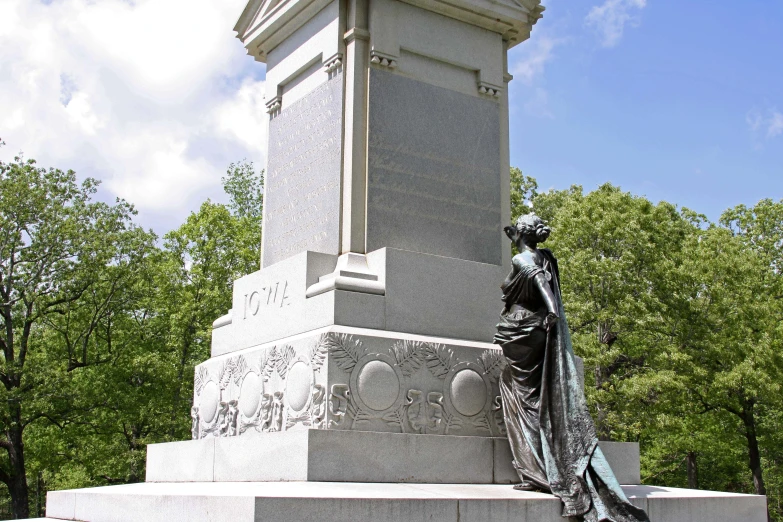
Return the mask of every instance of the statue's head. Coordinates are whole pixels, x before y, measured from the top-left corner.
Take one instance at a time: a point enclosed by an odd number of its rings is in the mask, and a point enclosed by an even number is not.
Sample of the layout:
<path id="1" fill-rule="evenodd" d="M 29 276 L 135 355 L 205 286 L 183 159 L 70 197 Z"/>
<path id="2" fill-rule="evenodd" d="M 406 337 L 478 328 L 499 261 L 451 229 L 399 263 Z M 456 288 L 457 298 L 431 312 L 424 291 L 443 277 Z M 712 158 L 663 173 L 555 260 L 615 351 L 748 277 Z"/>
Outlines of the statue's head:
<path id="1" fill-rule="evenodd" d="M 536 243 L 542 243 L 549 237 L 551 230 L 541 218 L 534 213 L 530 213 L 525 215 L 520 216 L 516 222 L 515 226 L 505 227 L 505 231 L 509 238 L 514 242 L 523 237 L 531 239 Z"/>

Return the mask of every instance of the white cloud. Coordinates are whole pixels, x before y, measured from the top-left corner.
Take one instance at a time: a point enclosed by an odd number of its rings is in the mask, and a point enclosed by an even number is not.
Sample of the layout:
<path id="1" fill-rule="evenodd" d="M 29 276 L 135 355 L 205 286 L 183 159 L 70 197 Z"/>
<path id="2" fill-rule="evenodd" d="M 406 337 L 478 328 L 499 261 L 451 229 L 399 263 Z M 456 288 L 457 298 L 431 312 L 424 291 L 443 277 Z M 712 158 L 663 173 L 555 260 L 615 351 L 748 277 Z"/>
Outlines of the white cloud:
<path id="1" fill-rule="evenodd" d="M 779 112 L 775 110 L 772 113 L 767 123 L 767 137 L 772 138 L 777 136 L 783 133 L 783 113 Z"/>
<path id="2" fill-rule="evenodd" d="M 261 163 L 266 114 L 263 105 L 263 82 L 252 79 L 264 69 L 247 56 L 231 29 L 247 0 L 137 0 L 130 2 L 123 0 L 55 0 L 45 3 L 34 0 L 2 0 L 0 8 L 0 136 L 7 144 L 0 152 L 5 161 L 20 150 L 43 166 L 75 169 L 79 175 L 104 179 L 104 189 L 137 205 L 147 226 L 151 215 L 175 225 L 206 196 L 220 196 L 220 180 L 228 163 L 246 157 Z"/>
<path id="3" fill-rule="evenodd" d="M 565 40 L 555 38 L 545 35 L 538 35 L 521 45 L 521 58 L 513 61 L 510 68 L 511 74 L 517 79 L 530 86 L 535 80 L 540 78 L 543 74 L 547 63 L 554 57 L 553 52 L 556 46 L 562 44 Z"/>
<path id="4" fill-rule="evenodd" d="M 636 26 L 639 22 L 638 11 L 646 7 L 647 0 L 607 0 L 602 4 L 592 8 L 585 19 L 585 23 L 596 30 L 600 35 L 602 47 L 612 47 L 618 44 L 623 35 L 626 25 Z"/>
<path id="5" fill-rule="evenodd" d="M 775 108 L 769 109 L 764 113 L 754 108 L 747 113 L 746 118 L 746 122 L 751 132 L 757 135 L 764 134 L 767 139 L 771 139 L 783 134 L 783 114 Z"/>
<path id="6" fill-rule="evenodd" d="M 545 73 L 546 67 L 555 56 L 556 48 L 566 43 L 568 39 L 553 37 L 551 33 L 537 32 L 535 36 L 515 49 L 511 57 L 509 70 L 516 80 L 510 85 L 514 89 L 522 89 L 517 94 L 511 97 L 511 111 L 515 110 L 514 104 L 519 103 L 521 108 L 528 114 L 542 118 L 555 118 L 550 106 L 548 92 L 545 86 Z"/>

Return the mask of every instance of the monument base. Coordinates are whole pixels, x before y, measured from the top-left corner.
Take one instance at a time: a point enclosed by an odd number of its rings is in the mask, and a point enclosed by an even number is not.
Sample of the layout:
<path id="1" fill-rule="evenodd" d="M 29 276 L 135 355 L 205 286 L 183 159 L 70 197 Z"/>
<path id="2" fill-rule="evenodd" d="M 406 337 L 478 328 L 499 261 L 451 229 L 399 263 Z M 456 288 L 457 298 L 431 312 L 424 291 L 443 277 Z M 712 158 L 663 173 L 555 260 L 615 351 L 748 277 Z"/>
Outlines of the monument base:
<path id="1" fill-rule="evenodd" d="M 511 463 L 513 459 L 507 438 L 464 436 L 452 436 L 310 429 L 298 431 L 254 434 L 248 437 L 210 438 L 199 440 L 149 445 L 147 457 L 147 482 L 231 482 L 312 481 L 381 483 L 510 484 L 520 481 Z M 639 448 L 637 443 L 600 442 L 600 447 L 621 485 L 640 483 Z"/>
<path id="2" fill-rule="evenodd" d="M 561 501 L 552 495 L 517 491 L 506 485 L 404 484 L 297 482 L 209 483 L 149 483 L 49 492 L 47 498 L 47 515 L 53 519 L 93 522 L 224 522 L 259 522 L 269 520 L 277 522 L 351 522 L 362 521 L 387 522 L 561 522 Z M 633 504 L 645 509 L 651 520 L 671 522 L 766 522 L 766 499 L 761 496 L 646 486 L 623 486 L 624 491 Z"/>

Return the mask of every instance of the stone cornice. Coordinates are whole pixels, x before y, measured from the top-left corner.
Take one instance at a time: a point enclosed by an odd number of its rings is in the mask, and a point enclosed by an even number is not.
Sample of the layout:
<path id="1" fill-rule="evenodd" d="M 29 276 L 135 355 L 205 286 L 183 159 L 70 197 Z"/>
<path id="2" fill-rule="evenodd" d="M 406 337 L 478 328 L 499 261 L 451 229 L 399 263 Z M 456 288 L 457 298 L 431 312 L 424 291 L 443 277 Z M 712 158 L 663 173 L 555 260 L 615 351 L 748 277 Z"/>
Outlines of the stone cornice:
<path id="1" fill-rule="evenodd" d="M 501 34 L 511 47 L 529 38 L 532 27 L 542 16 L 544 9 L 539 0 L 400 0 L 406 3 L 462 21 Z M 333 0 L 250 0 L 236 24 L 234 29 L 250 54 L 260 61 L 265 62 L 267 53 L 300 27 Z"/>

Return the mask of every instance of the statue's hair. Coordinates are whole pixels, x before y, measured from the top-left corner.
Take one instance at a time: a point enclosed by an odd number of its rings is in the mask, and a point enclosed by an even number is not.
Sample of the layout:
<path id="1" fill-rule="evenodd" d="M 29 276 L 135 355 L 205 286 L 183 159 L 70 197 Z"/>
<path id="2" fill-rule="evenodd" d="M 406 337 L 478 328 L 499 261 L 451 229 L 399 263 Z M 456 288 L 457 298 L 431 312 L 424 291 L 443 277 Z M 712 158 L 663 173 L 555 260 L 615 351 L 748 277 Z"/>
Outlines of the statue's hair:
<path id="1" fill-rule="evenodd" d="M 535 234 L 539 225 L 546 225 L 542 219 L 533 212 L 520 216 L 515 225 L 521 235 Z"/>

